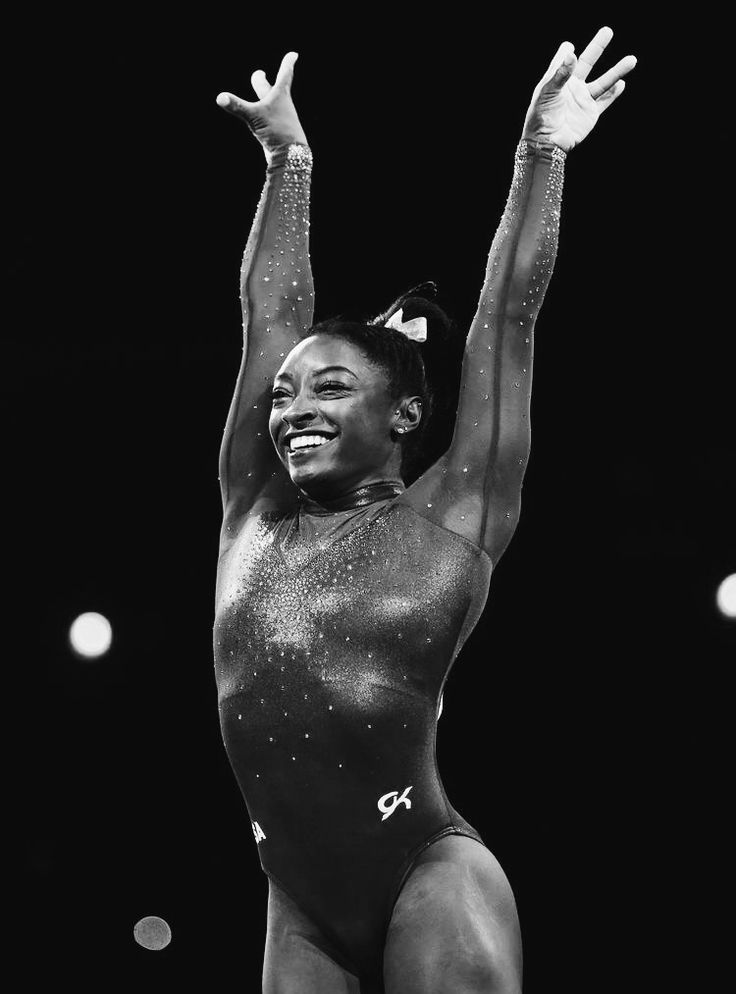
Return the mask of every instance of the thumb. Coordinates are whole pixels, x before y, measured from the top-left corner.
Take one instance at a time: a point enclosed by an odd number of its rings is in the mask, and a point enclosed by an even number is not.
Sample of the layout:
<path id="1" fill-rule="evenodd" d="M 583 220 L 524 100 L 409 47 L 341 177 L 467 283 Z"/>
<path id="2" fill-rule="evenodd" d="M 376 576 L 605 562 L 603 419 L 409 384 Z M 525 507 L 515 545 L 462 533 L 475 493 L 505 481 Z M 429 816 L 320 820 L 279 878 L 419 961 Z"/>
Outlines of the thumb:
<path id="1" fill-rule="evenodd" d="M 256 105 L 237 96 L 227 91 L 222 91 L 216 98 L 217 104 L 234 115 L 248 120 L 255 109 Z"/>
<path id="2" fill-rule="evenodd" d="M 558 65 L 551 78 L 547 82 L 546 87 L 551 90 L 560 90 L 572 75 L 577 64 L 577 59 L 574 52 L 574 48 L 571 43 L 565 43 L 561 48 L 562 60 Z"/>

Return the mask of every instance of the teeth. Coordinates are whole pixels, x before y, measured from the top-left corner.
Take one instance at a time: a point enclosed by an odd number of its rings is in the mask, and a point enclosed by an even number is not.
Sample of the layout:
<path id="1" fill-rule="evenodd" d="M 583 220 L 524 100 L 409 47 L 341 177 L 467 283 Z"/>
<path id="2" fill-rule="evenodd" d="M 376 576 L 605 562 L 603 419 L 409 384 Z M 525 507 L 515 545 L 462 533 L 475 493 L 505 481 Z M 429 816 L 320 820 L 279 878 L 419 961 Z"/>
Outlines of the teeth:
<path id="1" fill-rule="evenodd" d="M 289 440 L 290 444 L 290 450 L 293 451 L 302 448 L 322 445 L 330 440 L 324 436 L 314 435 L 297 436 Z"/>

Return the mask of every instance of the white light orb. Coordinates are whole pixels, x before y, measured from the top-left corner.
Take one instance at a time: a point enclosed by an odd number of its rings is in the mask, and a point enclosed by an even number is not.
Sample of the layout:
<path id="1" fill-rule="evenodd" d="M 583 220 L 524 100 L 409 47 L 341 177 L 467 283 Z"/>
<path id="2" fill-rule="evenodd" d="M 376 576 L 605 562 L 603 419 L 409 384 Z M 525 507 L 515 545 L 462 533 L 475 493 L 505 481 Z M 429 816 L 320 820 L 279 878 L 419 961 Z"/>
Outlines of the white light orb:
<path id="1" fill-rule="evenodd" d="M 729 618 L 736 618 L 736 572 L 726 577 L 720 584 L 717 591 L 716 600 L 718 608 L 723 615 Z"/>
<path id="2" fill-rule="evenodd" d="M 136 942 L 145 948 L 153 950 L 159 950 L 164 948 L 170 943 L 172 936 L 171 929 L 165 920 L 157 916 L 147 916 L 138 921 L 134 927 L 133 933 Z"/>
<path id="3" fill-rule="evenodd" d="M 103 655 L 109 650 L 112 639 L 112 629 L 109 621 L 102 615 L 96 612 L 87 612 L 77 617 L 69 629 L 69 641 L 73 650 L 79 655 L 87 659 L 97 658 Z"/>

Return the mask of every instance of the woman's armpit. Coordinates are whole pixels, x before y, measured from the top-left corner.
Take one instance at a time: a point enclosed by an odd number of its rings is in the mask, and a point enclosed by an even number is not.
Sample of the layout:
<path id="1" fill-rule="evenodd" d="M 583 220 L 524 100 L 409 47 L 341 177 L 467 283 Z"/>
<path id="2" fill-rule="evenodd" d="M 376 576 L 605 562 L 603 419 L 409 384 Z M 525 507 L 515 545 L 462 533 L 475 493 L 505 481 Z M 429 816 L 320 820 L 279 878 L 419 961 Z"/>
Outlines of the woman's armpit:
<path id="1" fill-rule="evenodd" d="M 444 456 L 398 497 L 396 501 L 410 507 L 418 514 L 443 528 L 456 534 L 479 547 L 485 520 L 484 500 L 482 480 L 477 476 L 455 471 L 448 466 L 447 460 Z"/>

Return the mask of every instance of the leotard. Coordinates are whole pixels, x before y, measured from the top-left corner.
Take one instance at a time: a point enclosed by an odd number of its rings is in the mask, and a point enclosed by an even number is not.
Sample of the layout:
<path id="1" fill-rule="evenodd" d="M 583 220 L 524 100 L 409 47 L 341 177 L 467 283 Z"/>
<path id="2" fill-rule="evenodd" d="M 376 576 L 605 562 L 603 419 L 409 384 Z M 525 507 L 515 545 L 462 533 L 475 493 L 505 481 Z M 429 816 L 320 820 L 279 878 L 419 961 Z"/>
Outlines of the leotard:
<path id="1" fill-rule="evenodd" d="M 532 329 L 552 268 L 556 246 L 564 153 L 522 141 L 517 152 L 512 190 L 489 259 L 481 301 L 466 348 L 456 432 L 450 452 L 407 489 L 401 480 L 383 480 L 329 503 L 316 503 L 292 484 L 272 448 L 267 429 L 270 384 L 285 354 L 311 327 L 313 298 L 308 252 L 308 215 L 311 154 L 307 146 L 291 145 L 273 155 L 243 264 L 244 357 L 223 443 L 220 468 L 225 510 L 217 584 L 214 646 L 221 729 L 226 751 L 247 806 L 263 870 L 319 925 L 342 965 L 358 975 L 380 977 L 382 952 L 392 908 L 419 852 L 448 833 L 483 838 L 449 803 L 437 767 L 435 747 L 439 700 L 452 665 L 485 606 L 493 564 L 513 533 L 527 449 Z"/>

